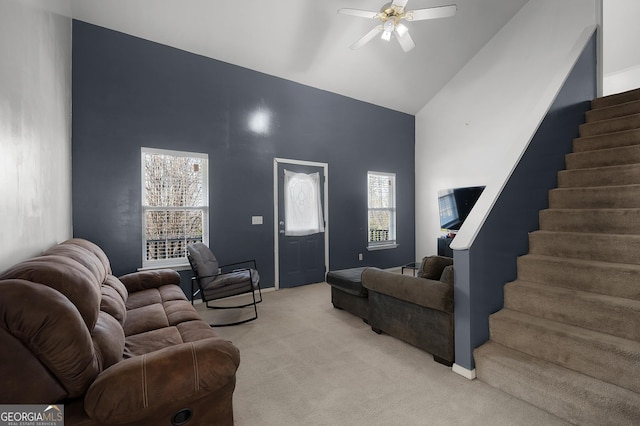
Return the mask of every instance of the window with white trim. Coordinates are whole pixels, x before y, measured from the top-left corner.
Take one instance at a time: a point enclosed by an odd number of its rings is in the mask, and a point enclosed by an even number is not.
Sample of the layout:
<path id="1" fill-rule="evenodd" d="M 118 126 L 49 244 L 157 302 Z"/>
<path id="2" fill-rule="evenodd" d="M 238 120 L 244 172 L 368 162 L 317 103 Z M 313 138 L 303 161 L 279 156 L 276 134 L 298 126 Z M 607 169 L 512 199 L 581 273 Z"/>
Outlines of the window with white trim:
<path id="1" fill-rule="evenodd" d="M 186 257 L 186 245 L 195 242 L 203 242 L 208 245 L 208 154 L 155 149 L 142 147 L 141 152 L 142 174 L 142 212 L 143 246 L 142 251 L 143 267 L 168 267 L 188 264 Z"/>
<path id="2" fill-rule="evenodd" d="M 372 172 L 368 172 L 368 249 L 396 247 L 396 218 L 395 173 Z"/>

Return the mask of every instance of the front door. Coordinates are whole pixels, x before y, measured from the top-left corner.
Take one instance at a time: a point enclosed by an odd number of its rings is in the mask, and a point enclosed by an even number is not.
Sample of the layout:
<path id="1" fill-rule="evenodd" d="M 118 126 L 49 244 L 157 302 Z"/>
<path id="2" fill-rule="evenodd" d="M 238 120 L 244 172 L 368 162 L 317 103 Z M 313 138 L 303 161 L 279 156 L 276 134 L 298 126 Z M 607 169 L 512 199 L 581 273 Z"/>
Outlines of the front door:
<path id="1" fill-rule="evenodd" d="M 324 281 L 326 260 L 325 240 L 326 228 L 325 190 L 326 164 L 300 161 L 277 159 L 274 171 L 277 175 L 277 243 L 278 263 L 276 277 L 279 288 L 286 288 Z M 312 231 L 310 235 L 301 235 L 291 230 L 287 221 L 292 221 L 291 204 L 302 206 L 297 210 L 305 215 L 309 215 L 308 204 L 314 204 L 318 198 L 320 205 L 320 229 Z M 312 181 L 320 183 L 316 189 L 310 188 Z M 285 197 L 291 197 L 287 201 L 289 210 L 285 209 Z M 292 176 L 299 173 L 304 174 L 296 180 Z M 289 172 L 289 176 L 285 180 L 285 170 Z"/>

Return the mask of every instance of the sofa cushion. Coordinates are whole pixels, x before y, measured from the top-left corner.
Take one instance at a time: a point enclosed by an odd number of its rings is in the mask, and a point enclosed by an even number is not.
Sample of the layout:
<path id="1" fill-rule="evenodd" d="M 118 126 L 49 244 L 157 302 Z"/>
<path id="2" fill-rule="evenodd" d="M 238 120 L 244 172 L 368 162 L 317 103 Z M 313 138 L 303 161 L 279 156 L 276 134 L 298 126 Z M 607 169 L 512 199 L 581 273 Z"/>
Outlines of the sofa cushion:
<path id="1" fill-rule="evenodd" d="M 113 287 L 105 285 L 101 285 L 101 296 L 100 308 L 101 312 L 107 313 L 117 320 L 121 326 L 124 324 L 126 317 L 126 310 L 125 303 L 117 292 Z"/>
<path id="2" fill-rule="evenodd" d="M 75 245 L 81 247 L 90 253 L 98 258 L 100 262 L 104 265 L 107 275 L 113 274 L 110 266 L 110 262 L 108 258 L 104 252 L 99 246 L 94 243 L 90 241 L 78 238 L 74 238 L 63 242 L 61 245 Z"/>
<path id="3" fill-rule="evenodd" d="M 6 353 L 1 356 L 0 375 L 3 384 L 0 395 L 6 398 L 10 393 L 12 401 L 33 402 L 36 394 L 43 401 L 56 401 L 66 398 L 74 398 L 83 395 L 100 371 L 101 360 L 97 357 L 94 342 L 78 310 L 64 294 L 52 288 L 36 283 L 17 279 L 0 281 L 0 291 L 2 295 L 0 306 L 0 341 L 4 349 L 15 348 L 16 339 L 29 352 Z M 22 381 L 37 383 L 43 387 L 36 392 L 32 392 L 29 385 L 23 386 Z M 34 378 L 37 371 L 42 373 Z"/>
<path id="4" fill-rule="evenodd" d="M 90 251 L 79 245 L 68 243 L 63 243 L 52 247 L 43 253 L 43 256 L 54 255 L 70 258 L 80 263 L 92 272 L 99 282 L 103 282 L 108 274 L 108 263 L 106 266 L 101 259 Z"/>
<path id="5" fill-rule="evenodd" d="M 103 370 L 120 361 L 123 357 L 123 353 L 125 345 L 125 338 L 122 327 L 118 321 L 110 315 L 104 312 L 100 312 L 98 319 L 91 335 L 99 364 L 99 369 Z"/>
<path id="6" fill-rule="evenodd" d="M 423 259 L 420 269 L 417 274 L 418 277 L 436 280 L 439 280 L 445 267 L 453 264 L 453 259 L 449 257 L 441 256 L 428 256 Z"/>
<path id="7" fill-rule="evenodd" d="M 206 322 L 200 320 L 198 321 L 189 321 L 178 324 L 176 326 L 184 342 L 192 342 L 212 337 L 217 337 L 217 334 L 213 330 Z"/>
<path id="8" fill-rule="evenodd" d="M 446 283 L 452 285 L 454 284 L 454 269 L 453 265 L 448 265 L 450 266 L 445 267 L 439 280 L 444 283 Z"/>
<path id="9" fill-rule="evenodd" d="M 154 352 L 158 350 L 162 349 L 183 343 L 182 337 L 179 331 L 176 327 L 166 327 L 131 335 L 126 337 L 125 345 L 124 358 L 129 358 Z"/>
<path id="10" fill-rule="evenodd" d="M 116 277 L 112 275 L 107 275 L 102 285 L 112 287 L 120 296 L 125 303 L 128 299 L 128 293 L 127 289 L 123 283 Z"/>
<path id="11" fill-rule="evenodd" d="M 127 319 L 124 325 L 124 330 L 125 336 L 129 336 L 157 329 L 169 327 L 169 323 L 164 309 L 162 303 L 156 303 L 129 310 L 127 313 Z"/>
<path id="12" fill-rule="evenodd" d="M 80 313 L 88 329 L 91 330 L 95 324 L 98 315 L 101 295 L 100 290 L 101 283 L 92 272 L 80 263 L 70 258 L 57 255 L 49 255 L 30 259 L 15 265 L 3 273 L 0 279 L 22 279 L 50 287 L 67 297 Z"/>
<path id="13" fill-rule="evenodd" d="M 185 322 L 200 320 L 202 320 L 198 313 L 188 301 L 184 300 L 173 300 L 162 303 L 169 325 L 176 325 Z"/>

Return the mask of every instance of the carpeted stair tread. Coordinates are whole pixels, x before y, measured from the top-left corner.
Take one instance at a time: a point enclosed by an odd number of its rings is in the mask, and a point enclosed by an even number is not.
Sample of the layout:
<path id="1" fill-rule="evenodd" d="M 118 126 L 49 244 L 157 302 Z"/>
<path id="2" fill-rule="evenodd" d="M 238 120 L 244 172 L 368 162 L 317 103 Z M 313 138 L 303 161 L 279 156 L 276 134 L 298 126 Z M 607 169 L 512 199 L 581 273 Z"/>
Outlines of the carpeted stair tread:
<path id="1" fill-rule="evenodd" d="M 622 117 L 581 124 L 579 127 L 579 136 L 583 137 L 588 136 L 607 134 L 628 130 L 640 128 L 640 114 L 633 114 Z"/>
<path id="2" fill-rule="evenodd" d="M 640 392 L 640 370 L 636 368 L 640 360 L 640 343 L 610 335 L 540 318 L 508 309 L 504 309 L 490 317 L 491 337 L 492 341 L 514 350 L 621 387 L 636 392 Z"/>
<path id="3" fill-rule="evenodd" d="M 604 108 L 614 105 L 630 102 L 636 100 L 640 100 L 640 88 L 635 89 L 623 92 L 609 95 L 597 98 L 591 101 L 591 109 L 595 109 Z"/>
<path id="4" fill-rule="evenodd" d="M 507 284 L 504 288 L 505 294 L 504 308 L 524 313 L 537 317 L 618 337 L 635 341 L 640 351 L 640 327 L 636 327 L 640 322 L 640 301 L 570 289 L 531 282 L 527 282 L 520 279 Z"/>
<path id="5" fill-rule="evenodd" d="M 575 424 L 586 425 L 640 425 L 640 394 L 545 361 L 490 341 L 474 351 L 477 377 L 482 381 L 503 391 Z"/>
<path id="6" fill-rule="evenodd" d="M 640 129 L 633 129 L 630 130 L 601 135 L 575 138 L 572 143 L 573 152 L 579 152 L 619 147 L 640 144 Z"/>
<path id="7" fill-rule="evenodd" d="M 550 231 L 571 232 L 603 233 L 616 234 L 636 234 L 640 235 L 640 208 L 630 208 L 628 209 L 550 209 L 544 210 L 539 212 L 540 224 L 540 230 Z"/>
<path id="8" fill-rule="evenodd" d="M 640 144 L 621 147 L 596 150 L 574 153 L 569 154 L 565 156 L 566 169 L 571 170 L 576 169 L 589 168 L 640 163 Z"/>
<path id="9" fill-rule="evenodd" d="M 577 187 L 611 186 L 635 184 L 640 184 L 640 163 L 632 164 L 569 170 L 563 170 L 558 173 L 558 188 Z"/>
<path id="10" fill-rule="evenodd" d="M 572 208 L 576 209 L 583 208 L 635 208 L 640 207 L 640 184 L 635 184 L 631 185 L 622 185 L 591 187 L 561 188 L 552 189 L 549 193 L 549 207 L 555 209 Z"/>
<path id="11" fill-rule="evenodd" d="M 528 254 L 518 258 L 518 279 L 533 282 L 606 295 L 631 299 L 640 301 L 640 266 L 622 263 L 603 262 L 590 260 L 572 259 L 532 254 Z"/>
<path id="12" fill-rule="evenodd" d="M 551 256 L 572 258 L 619 263 L 640 264 L 640 235 L 605 234 L 566 232 L 536 231 L 529 234 L 529 253 Z"/>
<path id="13" fill-rule="evenodd" d="M 628 102 L 590 110 L 585 113 L 585 118 L 586 122 L 592 122 L 616 118 L 640 113 L 640 100 L 634 100 Z"/>

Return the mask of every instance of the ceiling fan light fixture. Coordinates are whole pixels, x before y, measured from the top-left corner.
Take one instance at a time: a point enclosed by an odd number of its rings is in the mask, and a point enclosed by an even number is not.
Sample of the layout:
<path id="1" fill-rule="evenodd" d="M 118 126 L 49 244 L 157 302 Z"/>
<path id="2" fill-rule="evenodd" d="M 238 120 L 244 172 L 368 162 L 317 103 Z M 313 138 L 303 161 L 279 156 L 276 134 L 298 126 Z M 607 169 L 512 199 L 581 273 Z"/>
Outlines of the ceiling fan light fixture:
<path id="1" fill-rule="evenodd" d="M 383 27 L 384 31 L 382 35 L 381 36 L 382 39 L 386 41 L 390 41 L 391 39 L 391 35 L 394 30 L 396 26 L 395 22 L 392 20 L 388 20 L 384 22 Z"/>
<path id="2" fill-rule="evenodd" d="M 401 23 L 399 23 L 396 27 L 396 31 L 400 37 L 401 37 L 408 33 L 408 28 L 404 25 Z"/>

